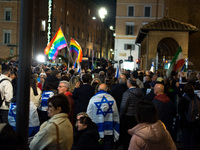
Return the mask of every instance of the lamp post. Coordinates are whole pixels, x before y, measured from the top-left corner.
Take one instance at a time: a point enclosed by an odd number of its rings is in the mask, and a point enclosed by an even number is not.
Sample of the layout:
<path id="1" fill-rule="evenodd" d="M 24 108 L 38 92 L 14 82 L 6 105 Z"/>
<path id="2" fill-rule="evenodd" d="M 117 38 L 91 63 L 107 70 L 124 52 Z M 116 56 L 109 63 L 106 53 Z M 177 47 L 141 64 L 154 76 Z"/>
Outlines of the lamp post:
<path id="1" fill-rule="evenodd" d="M 101 20 L 101 35 L 100 48 L 100 60 L 102 57 L 102 30 L 103 32 L 102 27 L 102 22 L 103 22 L 105 17 L 107 14 L 107 10 L 103 7 L 99 9 L 99 16 Z"/>

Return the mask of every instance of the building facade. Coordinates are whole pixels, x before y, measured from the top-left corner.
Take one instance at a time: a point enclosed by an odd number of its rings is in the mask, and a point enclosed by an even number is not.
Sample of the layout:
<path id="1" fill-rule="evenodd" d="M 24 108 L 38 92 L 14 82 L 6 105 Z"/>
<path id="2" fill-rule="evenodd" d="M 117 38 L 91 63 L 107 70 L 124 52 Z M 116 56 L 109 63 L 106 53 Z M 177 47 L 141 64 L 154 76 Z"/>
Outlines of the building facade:
<path id="1" fill-rule="evenodd" d="M 9 1 L 7 0 L 0 0 L 0 58 L 5 59 L 18 55 L 19 31 L 19 21 L 20 5 L 20 1 L 14 0 Z"/>
<path id="2" fill-rule="evenodd" d="M 137 36 L 141 27 L 142 27 L 150 22 L 163 18 L 164 14 L 164 0 L 160 0 L 159 2 L 156 0 L 125 0 L 127 1 L 121 0 L 117 0 L 116 19 L 116 29 L 115 44 L 114 48 L 115 52 L 115 56 L 114 57 L 116 61 L 123 60 L 122 67 L 122 68 L 126 68 L 128 69 L 129 68 L 132 70 L 131 68 L 135 69 L 139 67 L 138 66 L 137 61 L 141 61 L 139 60 L 140 50 L 140 45 L 136 45 L 135 42 Z M 127 65 L 128 64 L 131 66 L 127 67 Z"/>
<path id="3" fill-rule="evenodd" d="M 93 57 L 100 58 L 100 52 L 102 52 L 102 57 L 106 59 L 113 59 L 113 55 L 110 53 L 110 49 L 114 49 L 112 31 L 101 21 L 98 15 L 98 7 L 90 0 L 80 1 L 82 0 L 35 0 L 33 7 L 33 30 L 29 33 L 33 35 L 32 40 L 33 58 L 40 54 L 42 54 L 47 44 L 55 34 L 60 26 L 62 29 L 69 47 L 70 43 L 70 39 L 73 38 L 81 45 L 83 52 L 84 57 L 90 58 Z M 0 53 L 0 59 L 6 59 L 15 55 L 19 55 L 19 45 L 18 47 L 19 39 L 20 13 L 20 0 L 0 0 Z M 68 48 L 60 50 L 58 56 L 63 56 L 64 58 L 68 58 Z M 56 61 L 58 62 L 62 62 L 58 57 Z M 75 59 L 75 54 L 72 54 Z M 102 44 L 102 51 L 100 49 Z"/>

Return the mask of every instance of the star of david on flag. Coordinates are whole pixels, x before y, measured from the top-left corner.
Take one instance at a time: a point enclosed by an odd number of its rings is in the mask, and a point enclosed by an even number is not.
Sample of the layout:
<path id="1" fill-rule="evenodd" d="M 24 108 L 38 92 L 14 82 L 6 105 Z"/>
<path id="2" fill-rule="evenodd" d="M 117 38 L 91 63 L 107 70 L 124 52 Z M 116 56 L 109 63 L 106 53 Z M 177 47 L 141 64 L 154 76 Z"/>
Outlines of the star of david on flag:
<path id="1" fill-rule="evenodd" d="M 114 101 L 108 101 L 104 95 L 102 99 L 100 102 L 95 102 L 96 108 L 97 106 L 97 111 L 96 115 L 102 114 L 104 117 L 109 113 L 113 113 L 112 106 L 114 103 Z M 101 108 L 102 104 L 107 104 L 108 105 L 108 109 L 106 110 L 102 110 Z"/>

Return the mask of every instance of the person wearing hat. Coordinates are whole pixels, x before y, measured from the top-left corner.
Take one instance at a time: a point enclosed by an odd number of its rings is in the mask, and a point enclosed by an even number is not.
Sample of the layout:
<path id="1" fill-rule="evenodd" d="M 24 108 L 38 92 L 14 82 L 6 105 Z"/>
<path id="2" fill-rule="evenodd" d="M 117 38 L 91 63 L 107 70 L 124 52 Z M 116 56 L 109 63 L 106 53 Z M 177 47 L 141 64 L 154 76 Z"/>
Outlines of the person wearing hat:
<path id="1" fill-rule="evenodd" d="M 159 83 L 164 85 L 164 79 L 162 77 L 158 77 L 156 81 L 156 83 Z"/>
<path id="2" fill-rule="evenodd" d="M 39 89 L 40 87 L 40 90 L 42 90 L 44 86 L 46 75 L 46 73 L 40 73 L 39 78 L 40 78 L 40 82 L 38 84 Z"/>

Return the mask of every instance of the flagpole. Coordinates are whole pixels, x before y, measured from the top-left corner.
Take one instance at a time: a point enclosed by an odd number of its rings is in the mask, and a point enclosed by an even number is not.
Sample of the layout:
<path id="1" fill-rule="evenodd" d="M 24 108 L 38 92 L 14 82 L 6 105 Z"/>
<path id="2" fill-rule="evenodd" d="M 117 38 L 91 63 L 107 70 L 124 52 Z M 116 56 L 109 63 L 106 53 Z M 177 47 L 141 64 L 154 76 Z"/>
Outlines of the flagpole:
<path id="1" fill-rule="evenodd" d="M 70 64 L 70 57 L 73 64 L 73 59 L 70 53 L 70 52 L 67 41 L 66 39 L 65 36 L 64 36 L 64 38 L 67 44 L 67 49 L 69 53 L 69 58 L 68 58 L 68 70 L 69 70 L 69 64 Z M 62 27 L 60 25 L 61 30 L 63 34 Z M 64 34 L 63 35 L 64 35 Z"/>
<path id="2" fill-rule="evenodd" d="M 71 58 L 72 63 L 73 65 L 74 61 L 71 55 L 69 48 L 68 48 L 70 58 Z M 70 39 L 70 43 L 71 45 L 71 41 Z"/>

